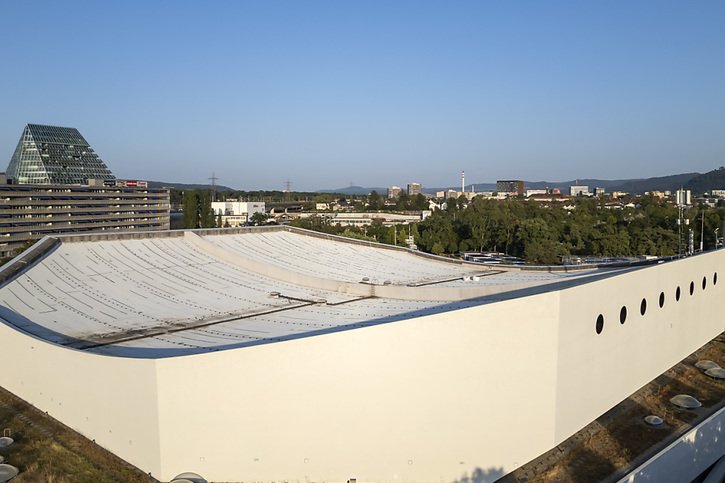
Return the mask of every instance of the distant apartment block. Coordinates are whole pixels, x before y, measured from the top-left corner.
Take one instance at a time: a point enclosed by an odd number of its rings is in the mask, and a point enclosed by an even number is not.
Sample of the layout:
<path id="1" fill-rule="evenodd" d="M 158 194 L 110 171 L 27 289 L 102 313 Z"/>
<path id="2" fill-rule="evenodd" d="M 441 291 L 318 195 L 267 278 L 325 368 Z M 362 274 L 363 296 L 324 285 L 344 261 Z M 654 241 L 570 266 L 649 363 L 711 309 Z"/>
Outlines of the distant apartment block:
<path id="1" fill-rule="evenodd" d="M 525 194 L 524 185 L 524 181 L 520 180 L 498 180 L 496 183 L 496 191 L 500 194 L 504 193 L 512 196 L 523 195 Z"/>
<path id="2" fill-rule="evenodd" d="M 243 202 L 235 200 L 228 200 L 220 202 L 212 202 L 211 205 L 215 217 L 221 216 L 222 226 L 229 226 L 234 227 L 245 226 L 250 220 L 255 213 L 260 213 L 264 214 L 266 209 L 264 202 Z"/>
<path id="3" fill-rule="evenodd" d="M 577 185 L 575 186 L 570 186 L 570 196 L 574 197 L 577 196 L 591 196 L 591 194 L 588 186 Z"/>
<path id="4" fill-rule="evenodd" d="M 408 183 L 407 188 L 408 195 L 411 196 L 422 194 L 422 184 L 414 182 L 410 182 L 412 183 Z"/>
<path id="5" fill-rule="evenodd" d="M 600 196 L 604 196 L 606 193 L 606 192 L 605 188 L 601 187 L 597 187 L 596 186 L 594 195 L 598 197 Z"/>
<path id="6" fill-rule="evenodd" d="M 725 189 L 713 189 L 712 191 L 711 189 L 711 194 L 713 197 L 724 198 L 725 198 Z"/>
<path id="7" fill-rule="evenodd" d="M 389 199 L 393 199 L 398 197 L 402 194 L 403 190 L 401 187 L 397 186 L 389 186 L 387 192 L 387 196 Z"/>
<path id="8" fill-rule="evenodd" d="M 448 190 L 444 191 L 437 191 L 436 194 L 436 198 L 442 199 L 445 200 L 452 198 L 457 199 L 459 195 L 460 197 L 461 192 L 460 191 L 452 190 Z"/>
<path id="9" fill-rule="evenodd" d="M 116 180 L 109 180 L 114 186 L 96 185 L 36 184 L 7 184 L 4 176 L 0 176 L 0 257 L 10 256 L 27 242 L 37 240 L 45 236 L 63 233 L 114 232 L 135 230 L 169 230 L 169 193 L 167 189 L 157 188 L 116 186 Z"/>

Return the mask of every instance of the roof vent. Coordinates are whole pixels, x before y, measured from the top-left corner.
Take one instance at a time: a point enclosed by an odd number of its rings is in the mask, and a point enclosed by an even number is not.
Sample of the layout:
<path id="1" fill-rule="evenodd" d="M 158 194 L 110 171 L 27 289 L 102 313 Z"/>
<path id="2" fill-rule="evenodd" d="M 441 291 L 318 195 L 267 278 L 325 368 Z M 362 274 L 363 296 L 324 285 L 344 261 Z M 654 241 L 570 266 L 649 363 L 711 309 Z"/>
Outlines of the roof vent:
<path id="1" fill-rule="evenodd" d="M 697 399 L 689 395 L 683 394 L 678 395 L 670 399 L 670 402 L 679 407 L 687 409 L 692 409 L 701 407 L 702 405 Z"/>
<path id="2" fill-rule="evenodd" d="M 0 464 L 0 482 L 6 482 L 12 479 L 19 474 L 19 469 L 11 465 L 5 464 Z"/>
<path id="3" fill-rule="evenodd" d="M 645 422 L 650 425 L 655 426 L 661 425 L 663 422 L 662 418 L 659 417 L 655 415 L 649 415 L 644 418 Z"/>
<path id="4" fill-rule="evenodd" d="M 720 366 L 716 363 L 710 360 L 700 360 L 695 363 L 695 367 L 702 370 L 703 371 L 714 368 L 719 368 Z"/>
<path id="5" fill-rule="evenodd" d="M 365 283 L 370 281 L 369 277 L 362 277 L 362 282 Z"/>
<path id="6" fill-rule="evenodd" d="M 720 367 L 715 367 L 706 370 L 705 373 L 707 376 L 712 377 L 716 379 L 725 379 L 725 369 L 724 369 Z"/>
<path id="7" fill-rule="evenodd" d="M 280 294 L 280 292 L 274 291 L 269 293 L 269 297 L 274 298 L 279 298 Z"/>
<path id="8" fill-rule="evenodd" d="M 186 472 L 181 474 L 180 474 L 173 479 L 171 483 L 188 483 L 186 482 L 195 483 L 207 483 L 207 480 L 195 473 L 191 472 Z"/>

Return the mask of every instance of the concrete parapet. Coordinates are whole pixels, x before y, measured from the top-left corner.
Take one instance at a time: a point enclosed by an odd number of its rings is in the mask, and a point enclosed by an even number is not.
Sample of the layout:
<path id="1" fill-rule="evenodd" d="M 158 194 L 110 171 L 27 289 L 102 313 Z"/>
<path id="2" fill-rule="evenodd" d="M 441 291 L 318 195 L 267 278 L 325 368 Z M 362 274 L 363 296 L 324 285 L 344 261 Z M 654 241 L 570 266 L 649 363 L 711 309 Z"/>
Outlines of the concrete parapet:
<path id="1" fill-rule="evenodd" d="M 54 237 L 44 237 L 5 265 L 0 270 L 0 286 L 1 286 L 13 279 L 17 275 L 28 268 L 32 264 L 42 258 L 61 243 Z"/>

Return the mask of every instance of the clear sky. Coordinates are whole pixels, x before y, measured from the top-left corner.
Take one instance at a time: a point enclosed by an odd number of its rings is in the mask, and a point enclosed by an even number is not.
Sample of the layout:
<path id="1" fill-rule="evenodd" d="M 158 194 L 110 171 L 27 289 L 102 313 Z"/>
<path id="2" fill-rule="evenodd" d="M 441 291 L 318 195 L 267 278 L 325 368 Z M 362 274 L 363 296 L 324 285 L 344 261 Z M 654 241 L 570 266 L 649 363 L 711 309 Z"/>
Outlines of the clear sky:
<path id="1" fill-rule="evenodd" d="M 242 189 L 282 189 L 287 179 L 295 190 L 388 185 L 418 181 L 427 186 L 456 186 L 463 168 L 469 182 L 488 182 L 506 178 L 554 181 L 593 177 L 611 179 L 655 176 L 694 171 L 705 172 L 725 164 L 725 1 L 425 1 L 147 1 L 0 1 L 0 164 L 8 163 L 26 122 L 77 127 L 118 177 L 203 183 L 215 172 L 219 183 Z"/>

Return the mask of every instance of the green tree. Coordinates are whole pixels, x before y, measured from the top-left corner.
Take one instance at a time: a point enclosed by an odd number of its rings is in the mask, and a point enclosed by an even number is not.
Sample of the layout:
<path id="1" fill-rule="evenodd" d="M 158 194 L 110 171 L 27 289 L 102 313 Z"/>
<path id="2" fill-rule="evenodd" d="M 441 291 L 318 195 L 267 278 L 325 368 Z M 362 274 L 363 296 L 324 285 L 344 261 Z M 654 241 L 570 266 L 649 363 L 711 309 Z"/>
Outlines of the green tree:
<path id="1" fill-rule="evenodd" d="M 183 198 L 183 216 L 184 228 L 190 229 L 199 228 L 198 195 L 195 190 L 185 190 Z"/>
<path id="2" fill-rule="evenodd" d="M 372 211 L 379 211 L 385 208 L 385 201 L 376 191 L 372 191 L 369 196 L 368 201 L 368 209 Z"/>
<path id="3" fill-rule="evenodd" d="M 259 212 L 255 212 L 250 219 L 250 223 L 255 226 L 258 226 L 263 225 L 267 223 L 268 217 L 265 213 Z"/>
<path id="4" fill-rule="evenodd" d="M 213 211 L 211 207 L 211 203 L 210 192 L 205 190 L 206 191 L 202 191 L 199 197 L 199 216 L 200 224 L 201 228 L 211 228 L 215 227 L 215 219 Z"/>

